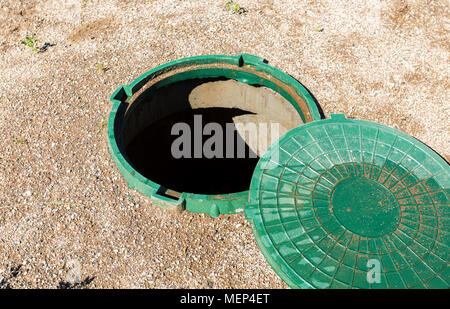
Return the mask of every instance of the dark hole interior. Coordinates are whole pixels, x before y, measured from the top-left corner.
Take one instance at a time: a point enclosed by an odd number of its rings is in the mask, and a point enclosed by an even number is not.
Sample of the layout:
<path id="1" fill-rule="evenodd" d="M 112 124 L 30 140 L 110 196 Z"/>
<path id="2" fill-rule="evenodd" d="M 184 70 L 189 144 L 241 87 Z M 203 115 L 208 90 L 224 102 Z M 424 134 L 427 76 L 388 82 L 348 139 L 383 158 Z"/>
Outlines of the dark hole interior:
<path id="1" fill-rule="evenodd" d="M 232 117 L 251 113 L 235 108 L 200 108 L 179 112 L 157 121 L 138 133 L 126 149 L 127 155 L 137 170 L 146 177 L 163 186 L 179 192 L 188 192 L 204 194 L 225 194 L 248 190 L 252 175 L 259 158 L 251 150 L 235 130 L 233 148 L 235 155 L 231 158 L 193 158 L 194 133 L 194 115 L 201 115 L 203 124 L 212 122 L 219 123 L 224 131 L 227 123 L 233 123 Z M 172 125 L 180 122 L 188 124 L 191 130 L 191 158 L 174 158 L 171 152 L 172 143 L 180 136 L 171 134 Z M 238 143 L 244 143 L 246 156 L 242 158 L 237 157 Z M 222 137 L 225 154 L 227 147 L 225 133 Z M 203 142 L 209 138 L 206 134 L 203 138 Z"/>
<path id="2" fill-rule="evenodd" d="M 168 114 L 160 119 L 148 120 L 150 124 L 142 129 L 137 129 L 135 134 L 124 146 L 129 161 L 142 175 L 166 188 L 176 191 L 203 194 L 226 194 L 244 191 L 248 190 L 252 175 L 259 158 L 249 147 L 235 129 L 233 147 L 235 154 L 239 144 L 245 146 L 245 157 L 221 158 L 174 158 L 171 151 L 172 144 L 180 135 L 171 135 L 172 125 L 182 122 L 189 125 L 191 132 L 191 150 L 193 155 L 194 143 L 194 115 L 201 115 L 203 127 L 210 122 L 219 123 L 225 133 L 226 124 L 233 124 L 233 117 L 248 114 L 254 113 L 234 107 L 233 108 L 223 107 L 192 108 L 189 101 L 189 95 L 194 88 L 204 83 L 227 80 L 226 78 L 207 78 L 203 79 L 194 79 L 177 82 L 161 88 L 155 93 L 146 97 L 145 91 L 141 96 L 138 103 L 145 109 L 146 103 L 156 107 L 152 114 Z M 224 154 L 228 146 L 225 134 L 223 134 L 223 139 Z M 174 107 L 174 111 L 163 111 L 169 107 Z M 203 135 L 203 143 L 211 136 Z M 142 110 L 133 112 L 142 114 Z"/>

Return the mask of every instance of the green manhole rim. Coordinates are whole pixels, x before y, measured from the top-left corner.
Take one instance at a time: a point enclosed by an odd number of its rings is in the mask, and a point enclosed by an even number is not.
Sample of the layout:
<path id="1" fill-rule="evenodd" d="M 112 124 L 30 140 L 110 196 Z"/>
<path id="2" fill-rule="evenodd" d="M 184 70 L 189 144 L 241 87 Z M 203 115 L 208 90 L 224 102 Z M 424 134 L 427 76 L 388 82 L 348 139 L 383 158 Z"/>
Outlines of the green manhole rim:
<path id="1" fill-rule="evenodd" d="M 368 121 L 348 119 L 343 115 L 332 115 L 331 119 L 312 122 L 296 128 L 288 132 L 279 139 L 278 143 L 272 144 L 258 163 L 251 182 L 249 197 L 249 202 L 245 208 L 246 218 L 251 222 L 253 231 L 259 247 L 266 259 L 275 271 L 287 285 L 293 288 L 317 288 L 321 285 L 315 284 L 308 278 L 303 278 L 302 273 L 295 269 L 287 261 L 287 255 L 280 252 L 283 248 L 286 253 L 289 246 L 284 248 L 280 243 L 277 249 L 272 238 L 275 234 L 270 234 L 267 229 L 272 227 L 264 224 L 260 207 L 261 179 L 264 172 L 262 166 L 266 167 L 273 152 L 283 146 L 300 133 L 312 128 L 332 124 L 351 124 L 369 127 L 378 130 L 382 130 L 400 138 L 412 144 L 411 149 L 415 147 L 427 154 L 425 160 L 430 160 L 439 166 L 440 172 L 434 175 L 439 177 L 441 188 L 445 195 L 444 204 L 438 206 L 443 208 L 444 215 L 435 213 L 438 221 L 448 218 L 450 206 L 448 202 L 450 183 L 450 165 L 434 151 L 416 139 L 400 131 L 383 125 Z M 443 266 L 442 271 L 437 277 L 432 277 L 428 283 L 428 287 L 443 286 L 448 287 L 450 280 L 448 266 Z M 275 225 L 282 223 L 283 227 L 278 230 L 287 234 L 286 226 L 290 224 L 283 221 L 270 222 Z M 446 257 L 449 253 L 449 245 L 446 240 L 440 248 Z M 387 287 L 383 285 L 370 284 L 362 287 L 377 288 Z M 367 244 L 378 237 L 360 237 L 360 239 L 367 239 Z M 410 287 L 407 275 L 403 282 L 403 287 Z M 277 190 L 275 199 L 278 205 L 281 196 Z M 393 274 L 383 273 L 383 279 L 387 280 Z M 446 230 L 441 232 L 446 235 L 450 233 L 447 222 Z M 439 248 L 434 248 L 425 254 L 433 256 L 433 251 Z M 442 226 L 436 226 L 438 235 Z M 316 265 L 310 264 L 314 269 L 319 266 L 321 262 Z M 408 270 L 401 269 L 402 274 Z M 368 257 L 376 255 L 364 254 Z M 341 287 L 347 287 L 344 282 Z M 276 208 L 280 216 L 280 209 Z M 419 266 L 419 263 L 410 265 Z M 325 255 L 323 261 L 329 256 Z M 390 280 L 388 286 L 392 286 Z M 272 203 L 261 204 L 273 205 Z M 333 284 L 333 280 L 328 283 Z"/>
<path id="2" fill-rule="evenodd" d="M 295 90 L 296 94 L 302 98 L 308 110 L 312 121 L 317 120 L 321 118 L 316 102 L 309 92 L 296 80 L 291 76 L 267 64 L 263 58 L 248 54 L 239 54 L 238 56 L 218 55 L 207 55 L 183 58 L 163 64 L 143 74 L 128 85 L 122 85 L 115 90 L 110 99 L 113 104 L 108 120 L 108 132 L 109 150 L 115 164 L 130 186 L 143 194 L 152 198 L 152 203 L 166 208 L 184 210 L 201 213 L 206 213 L 214 217 L 220 214 L 230 214 L 244 212 L 244 204 L 247 200 L 248 191 L 219 195 L 208 195 L 182 192 L 177 201 L 159 193 L 161 186 L 140 174 L 128 161 L 124 155 L 124 151 L 121 146 L 120 135 L 120 129 L 122 125 L 123 115 L 128 105 L 129 99 L 143 87 L 147 82 L 163 73 L 182 67 L 199 64 L 213 64 L 220 63 L 233 65 L 237 67 L 246 66 L 252 66 L 259 72 L 267 74 Z M 251 84 L 255 81 L 243 79 L 239 81 Z M 306 117 L 300 112 L 301 118 Z M 271 88 L 279 93 L 279 90 Z"/>

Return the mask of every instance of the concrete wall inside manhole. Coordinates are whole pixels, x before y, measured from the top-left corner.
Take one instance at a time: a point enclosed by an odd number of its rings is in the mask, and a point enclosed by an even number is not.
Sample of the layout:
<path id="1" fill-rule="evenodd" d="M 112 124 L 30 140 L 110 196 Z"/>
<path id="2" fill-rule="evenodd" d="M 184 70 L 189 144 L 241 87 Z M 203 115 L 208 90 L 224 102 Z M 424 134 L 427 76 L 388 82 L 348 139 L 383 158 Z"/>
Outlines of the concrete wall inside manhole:
<path id="1" fill-rule="evenodd" d="M 278 93 L 264 86 L 250 85 L 227 78 L 202 78 L 180 81 L 158 89 L 155 91 L 150 88 L 133 98 L 125 116 L 122 142 L 131 165 L 144 176 L 166 188 L 181 192 L 204 194 L 228 194 L 248 190 L 253 172 L 259 158 L 274 141 L 283 134 L 303 123 L 299 114 L 291 104 Z M 207 123 L 218 123 L 222 129 L 223 158 L 206 158 L 203 152 L 201 158 L 194 158 L 196 145 L 195 134 L 201 134 Z M 191 134 L 190 144 L 182 144 L 190 148 L 191 158 L 174 158 L 172 147 L 174 142 L 183 132 L 173 135 L 171 134 L 173 126 L 178 123 L 186 123 L 189 127 Z M 232 144 L 227 139 L 226 124 L 233 124 L 235 131 Z M 238 157 L 239 142 L 245 146 L 245 158 Z M 219 133 L 214 131 L 209 135 L 202 135 L 203 144 L 213 135 Z M 233 158 L 226 158 L 226 152 L 233 150 Z M 257 136 L 249 134 L 252 127 L 257 129 Z M 201 116 L 200 133 L 198 131 L 199 115 Z"/>

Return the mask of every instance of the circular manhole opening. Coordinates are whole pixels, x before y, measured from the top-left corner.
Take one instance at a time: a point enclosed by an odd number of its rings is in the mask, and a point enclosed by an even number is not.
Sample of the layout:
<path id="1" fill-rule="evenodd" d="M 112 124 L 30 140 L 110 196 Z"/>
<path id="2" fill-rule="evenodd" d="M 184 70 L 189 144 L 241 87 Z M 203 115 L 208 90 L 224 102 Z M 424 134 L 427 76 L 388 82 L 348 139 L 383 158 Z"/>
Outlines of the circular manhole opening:
<path id="1" fill-rule="evenodd" d="M 182 208 L 196 212 L 205 212 L 214 216 L 223 213 L 241 212 L 248 197 L 248 190 L 254 169 L 259 159 L 271 143 L 288 131 L 306 122 L 321 119 L 315 101 L 304 87 L 290 76 L 266 64 L 261 58 L 249 55 L 234 56 L 204 56 L 182 59 L 166 64 L 148 72 L 129 85 L 120 87 L 112 96 L 114 104 L 109 121 L 109 136 L 112 155 L 120 170 L 131 186 L 152 197 L 157 204 Z"/>

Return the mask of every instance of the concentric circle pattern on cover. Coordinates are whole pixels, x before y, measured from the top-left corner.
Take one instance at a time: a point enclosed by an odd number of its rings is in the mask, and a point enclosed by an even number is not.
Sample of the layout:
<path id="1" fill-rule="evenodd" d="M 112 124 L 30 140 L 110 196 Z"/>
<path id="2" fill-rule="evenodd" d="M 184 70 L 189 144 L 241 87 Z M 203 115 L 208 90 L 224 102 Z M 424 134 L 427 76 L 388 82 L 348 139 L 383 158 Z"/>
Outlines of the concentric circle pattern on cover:
<path id="1" fill-rule="evenodd" d="M 397 130 L 368 121 L 347 119 L 342 115 L 333 115 L 331 119 L 318 121 L 301 126 L 289 132 L 270 148 L 260 160 L 253 176 L 250 191 L 250 200 L 245 210 L 246 216 L 252 223 L 258 244 L 269 263 L 288 285 L 295 288 L 448 288 L 450 284 L 449 258 L 450 230 L 450 168 L 447 162 L 421 142 Z"/>

